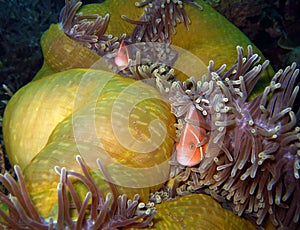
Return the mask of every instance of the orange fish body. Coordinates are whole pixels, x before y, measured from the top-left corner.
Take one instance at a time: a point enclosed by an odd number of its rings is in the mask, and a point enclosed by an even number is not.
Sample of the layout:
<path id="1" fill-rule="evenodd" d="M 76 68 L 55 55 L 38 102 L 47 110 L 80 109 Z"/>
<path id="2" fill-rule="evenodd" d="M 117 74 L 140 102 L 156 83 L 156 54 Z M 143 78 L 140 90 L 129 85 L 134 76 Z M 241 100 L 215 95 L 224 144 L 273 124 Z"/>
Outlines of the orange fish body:
<path id="1" fill-rule="evenodd" d="M 130 60 L 129 57 L 128 50 L 124 41 L 124 39 L 121 43 L 114 61 L 117 66 L 119 70 L 123 70 L 127 68 L 129 65 Z"/>
<path id="2" fill-rule="evenodd" d="M 191 123 L 192 120 L 196 122 L 203 118 L 198 114 L 198 111 L 193 104 L 189 110 L 187 114 L 185 119 L 187 123 L 185 125 L 180 138 L 179 142 L 176 144 L 177 160 L 179 163 L 185 166 L 192 166 L 198 164 L 203 158 L 207 148 L 207 144 L 203 145 L 202 146 L 201 142 L 204 138 L 203 136 L 206 132 L 206 130 Z"/>

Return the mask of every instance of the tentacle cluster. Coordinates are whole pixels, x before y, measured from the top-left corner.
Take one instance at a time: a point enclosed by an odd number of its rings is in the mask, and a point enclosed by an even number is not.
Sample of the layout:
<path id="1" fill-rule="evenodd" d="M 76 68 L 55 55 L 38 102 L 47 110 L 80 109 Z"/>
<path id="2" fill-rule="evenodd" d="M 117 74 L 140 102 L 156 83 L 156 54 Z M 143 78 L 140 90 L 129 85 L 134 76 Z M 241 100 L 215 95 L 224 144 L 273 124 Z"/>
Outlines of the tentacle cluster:
<path id="1" fill-rule="evenodd" d="M 210 194 L 220 201 L 229 202 L 238 215 L 246 215 L 260 225 L 268 214 L 269 214 L 274 225 L 295 228 L 299 226 L 300 204 L 297 200 L 300 195 L 299 170 L 300 156 L 300 128 L 296 125 L 297 121 L 295 113 L 292 109 L 300 86 L 295 86 L 299 71 L 294 63 L 289 67 L 276 73 L 268 87 L 252 101 L 246 101 L 262 72 L 268 65 L 267 61 L 262 64 L 257 64 L 258 55 L 252 53 L 252 49 L 249 45 L 247 58 L 243 58 L 243 49 L 238 47 L 238 58 L 236 63 L 229 71 L 224 71 L 225 65 L 215 71 L 212 61 L 209 66 L 207 75 L 203 76 L 202 81 L 196 82 L 192 77 L 183 83 L 177 82 L 171 83 L 157 78 L 157 86 L 170 102 L 174 113 L 178 119 L 179 134 L 186 121 L 184 119 L 188 106 L 192 104 L 200 111 L 205 118 L 205 122 L 196 124 L 207 130 L 207 139 L 209 139 L 209 146 L 205 157 L 200 164 L 193 167 L 184 167 L 176 162 L 175 155 L 171 161 L 172 167 L 171 176 L 176 176 L 179 186 L 177 190 L 178 194 L 188 193 L 207 188 Z"/>
<path id="2" fill-rule="evenodd" d="M 130 68 L 131 74 L 132 72 L 132 77 L 136 79 L 146 79 L 159 77 L 167 80 L 170 80 L 174 79 L 174 69 L 169 66 L 162 64 L 155 63 L 151 64 L 150 63 L 148 64 L 136 65 L 132 65 Z"/>
<path id="3" fill-rule="evenodd" d="M 57 187 L 58 199 L 58 216 L 56 221 L 52 217 L 48 220 L 43 219 L 38 213 L 29 196 L 25 184 L 20 168 L 17 166 L 13 167 L 18 178 L 18 182 L 15 181 L 9 173 L 0 174 L 0 180 L 10 193 L 7 197 L 2 191 L 0 194 L 0 201 L 6 207 L 7 211 L 0 210 L 0 226 L 15 229 L 116 229 L 120 227 L 146 227 L 152 225 L 152 219 L 156 212 L 154 207 L 149 207 L 146 205 L 138 202 L 139 196 L 136 194 L 132 200 L 127 199 L 126 195 L 117 196 L 116 188 L 111 184 L 112 194 L 107 194 L 105 198 L 91 177 L 83 160 L 79 155 L 76 159 L 84 174 L 68 171 L 64 168 L 55 167 L 55 171 L 60 175 L 60 182 Z M 77 179 L 83 183 L 89 190 L 82 203 L 69 177 Z M 104 176 L 108 176 L 105 172 L 99 159 L 97 163 Z M 74 216 L 74 210 L 76 210 L 77 216 L 76 221 L 71 215 L 72 212 Z"/>
<path id="4" fill-rule="evenodd" d="M 125 39 L 125 34 L 119 38 L 114 36 L 110 34 L 105 34 L 108 25 L 109 19 L 109 14 L 107 14 L 103 17 L 97 14 L 85 15 L 81 13 L 76 13 L 82 4 L 82 2 L 77 0 L 66 0 L 65 5 L 62 9 L 60 15 L 60 19 L 59 19 L 62 31 L 68 35 L 73 40 L 97 53 L 101 56 L 111 53 L 115 52 L 119 46 L 121 41 Z"/>
<path id="5" fill-rule="evenodd" d="M 140 20 L 136 21 L 131 19 L 124 15 L 122 15 L 122 18 L 132 24 L 136 24 L 136 26 L 132 33 L 130 38 L 132 42 L 139 42 L 143 41 L 148 42 L 162 42 L 171 43 L 171 32 L 175 34 L 177 29 L 175 28 L 178 23 L 183 23 L 188 30 L 188 26 L 191 22 L 183 6 L 183 2 L 176 0 L 145 0 L 136 3 L 136 6 L 141 7 L 145 7 L 144 9 L 145 13 Z M 201 8 L 201 6 L 197 4 L 193 1 L 186 1 L 192 3 Z"/>

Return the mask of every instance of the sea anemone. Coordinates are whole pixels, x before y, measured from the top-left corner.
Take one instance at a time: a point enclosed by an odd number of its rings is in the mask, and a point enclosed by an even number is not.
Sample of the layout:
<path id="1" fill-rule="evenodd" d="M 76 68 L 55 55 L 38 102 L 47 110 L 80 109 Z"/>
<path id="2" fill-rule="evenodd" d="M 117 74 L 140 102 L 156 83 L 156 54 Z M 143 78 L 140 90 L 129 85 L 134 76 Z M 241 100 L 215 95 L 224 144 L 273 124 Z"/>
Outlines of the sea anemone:
<path id="1" fill-rule="evenodd" d="M 55 221 L 52 217 L 48 220 L 44 219 L 39 215 L 28 194 L 21 170 L 18 166 L 13 167 L 18 178 L 18 182 L 14 180 L 10 173 L 0 174 L 0 180 L 9 192 L 9 196 L 4 195 L 1 191 L 0 196 L 1 205 L 0 216 L 0 226 L 12 229 L 106 229 L 115 229 L 121 227 L 145 227 L 153 225 L 151 221 L 156 212 L 154 207 L 149 207 L 138 202 L 139 197 L 136 193 L 132 200 L 128 199 L 125 194 L 118 196 L 115 186 L 110 183 L 112 194 L 108 193 L 105 198 L 91 177 L 83 159 L 78 155 L 76 159 L 84 174 L 69 171 L 65 168 L 55 167 L 55 171 L 60 175 L 60 181 L 57 187 L 58 205 L 58 216 Z M 70 179 L 71 177 L 79 180 L 89 189 L 83 201 L 81 201 Z M 110 179 L 101 164 L 100 160 L 97 161 L 99 169 L 109 182 Z M 77 218 L 74 220 L 71 216 L 71 212 L 73 216 L 75 210 Z"/>
<path id="2" fill-rule="evenodd" d="M 172 162 L 171 177 L 176 177 L 177 194 L 182 195 L 187 193 L 196 192 L 200 189 L 207 189 L 212 196 L 221 202 L 229 203 L 237 215 L 245 215 L 261 226 L 268 213 L 274 226 L 281 227 L 297 228 L 299 224 L 300 204 L 298 199 L 300 195 L 299 173 L 300 165 L 300 129 L 296 124 L 300 117 L 295 115 L 299 109 L 292 110 L 299 88 L 296 84 L 296 79 L 299 72 L 295 63 L 283 70 L 278 71 L 274 76 L 269 86 L 265 88 L 264 92 L 258 95 L 252 101 L 247 100 L 262 72 L 268 65 L 267 60 L 262 64 L 257 64 L 259 59 L 257 54 L 254 54 L 250 45 L 247 58 L 243 57 L 243 51 L 242 47 L 237 47 L 238 55 L 236 64 L 226 72 L 224 64 L 216 71 L 212 60 L 208 67 L 208 73 L 202 77 L 202 81 L 196 81 L 191 78 L 182 83 L 178 82 L 170 83 L 161 79 L 157 79 L 159 89 L 171 103 L 173 112 L 178 119 L 179 136 L 183 126 L 188 122 L 185 118 L 189 106 L 193 104 L 199 111 L 199 115 L 204 117 L 203 122 L 194 122 L 193 125 L 205 129 L 204 137 L 205 141 L 199 145 L 209 144 L 204 158 L 199 164 L 192 167 L 188 167 L 178 164 L 175 153 Z"/>
<path id="3" fill-rule="evenodd" d="M 119 73 L 138 79 L 156 78 L 155 86 L 170 103 L 174 114 L 177 118 L 177 135 L 178 139 L 182 136 L 183 128 L 188 124 L 201 130 L 202 139 L 194 148 L 206 146 L 204 158 L 194 166 L 181 165 L 177 160 L 177 154 L 175 150 L 171 162 L 170 181 L 174 181 L 173 186 L 168 190 L 171 197 L 189 194 L 206 192 L 220 202 L 230 206 L 240 216 L 244 215 L 260 227 L 269 216 L 274 226 L 295 228 L 299 226 L 300 205 L 297 199 L 300 194 L 299 176 L 300 162 L 300 129 L 297 125 L 299 118 L 298 108 L 293 107 L 298 91 L 298 86 L 294 87 L 298 73 L 295 63 L 276 74 L 262 94 L 250 95 L 268 65 L 268 60 L 261 64 L 258 55 L 253 53 L 252 47 L 248 46 L 248 56 L 244 57 L 243 48 L 237 47 L 238 57 L 236 63 L 227 71 L 225 64 L 215 71 L 213 60 L 208 67 L 208 73 L 199 81 L 192 77 L 182 83 L 176 80 L 178 75 L 172 67 L 179 55 L 171 47 L 171 33 L 175 33 L 177 24 L 182 22 L 188 30 L 190 21 L 182 2 L 176 0 L 168 1 L 148 0 L 135 4 L 139 7 L 145 7 L 144 15 L 137 21 L 122 16 L 125 21 L 134 24 L 135 28 L 129 37 L 122 35 L 118 37 L 105 34 L 108 26 L 108 14 L 103 17 L 94 14 L 86 15 L 76 12 L 81 5 L 81 1 L 66 1 L 66 5 L 61 12 L 60 25 L 53 26 L 65 37 L 77 42 L 84 48 L 98 57 L 92 59 L 83 52 L 81 56 L 90 61 L 86 68 L 104 56 L 115 70 L 114 59 L 122 41 L 125 41 L 130 54 L 128 58 L 132 59 L 131 65 Z M 62 146 L 57 145 L 58 158 L 62 157 L 64 165 L 55 167 L 55 172 L 60 175 L 60 181 L 57 187 L 58 218 L 46 220 L 40 217 L 27 192 L 28 188 L 41 186 L 41 182 L 25 181 L 30 185 L 26 188 L 21 170 L 18 166 L 14 167 L 18 179 L 18 183 L 7 173 L 0 176 L 0 180 L 11 195 L 0 193 L 1 207 L 0 214 L 2 226 L 17 229 L 29 228 L 42 229 L 64 228 L 107 229 L 122 227 L 145 227 L 150 225 L 156 210 L 138 204 L 138 194 L 131 201 L 124 195 L 118 197 L 115 187 L 110 183 L 111 179 L 98 160 L 98 167 L 109 184 L 112 194 L 108 194 L 105 198 L 91 177 L 88 167 L 78 155 L 76 159 L 83 174 L 78 173 L 78 170 L 66 169 L 66 162 L 71 165 L 74 156 L 68 160 Z M 48 51 L 56 50 L 47 64 L 54 72 L 81 67 L 81 65 L 66 65 L 61 69 L 64 60 L 68 59 L 81 64 L 81 57 L 67 53 L 69 57 L 60 49 L 71 47 L 62 42 L 62 46 L 50 38 L 60 39 L 53 32 L 48 40 L 49 32 L 45 34 L 44 39 L 51 44 L 47 47 Z M 89 191 L 81 202 L 71 178 L 79 180 Z M 33 162 L 43 170 L 50 171 L 41 165 L 51 163 L 48 153 L 43 155 L 47 160 L 35 158 Z M 197 110 L 200 120 L 187 119 L 187 114 L 191 106 Z M 41 83 L 55 94 L 61 97 L 45 80 L 32 82 L 41 90 Z M 120 159 L 139 161 L 131 155 L 124 157 L 124 150 L 119 150 Z M 198 49 L 201 45 L 200 40 L 195 40 L 190 51 L 196 48 L 198 58 L 201 53 Z M 68 126 L 69 133 L 64 131 L 58 134 L 73 138 L 73 126 Z M 170 119 L 167 113 L 150 104 L 151 109 Z M 43 182 L 45 178 L 34 169 L 29 172 Z M 68 72 L 73 79 L 67 82 L 75 82 L 75 72 L 86 71 L 75 69 Z M 60 80 L 59 86 L 63 88 L 62 94 L 66 94 L 68 86 Z M 34 99 L 38 104 L 47 105 L 40 97 Z M 113 105 L 113 99 L 108 92 L 107 103 Z M 195 0 L 185 0 L 195 6 L 201 8 Z M 87 90 L 88 94 L 83 93 L 85 98 L 92 94 L 92 90 Z M 109 122 L 101 122 L 97 127 L 106 126 Z M 70 116 L 69 124 L 73 124 L 74 117 Z M 28 112 L 28 107 L 22 103 L 22 108 Z M 174 140 L 172 139 L 171 150 L 165 152 L 171 154 Z M 62 53 L 62 59 L 58 60 L 56 55 Z M 18 120 L 12 123 L 19 124 L 20 116 L 16 116 Z M 54 81 L 56 76 L 52 75 L 48 78 Z M 11 131 L 11 126 L 7 126 L 7 134 Z M 198 34 L 193 33 L 191 37 L 198 38 Z M 95 84 L 89 79 L 89 83 L 97 88 Z M 51 104 L 53 99 L 46 94 Z M 137 90 L 132 94 L 140 96 Z M 55 140 L 62 141 L 61 135 Z M 102 75 L 97 81 L 105 79 Z M 118 84 L 115 89 L 122 90 Z M 36 120 L 31 119 L 36 127 Z M 77 152 L 78 145 L 73 145 Z M 190 196 L 183 200 L 190 201 Z M 31 92 L 27 95 L 38 95 Z M 190 41 L 184 41 L 188 46 Z M 34 114 L 27 113 L 32 118 Z M 47 55 L 44 48 L 45 60 Z M 53 68 L 49 63 L 54 62 Z M 251 95 L 256 98 L 250 100 Z M 77 52 L 77 47 L 72 47 Z M 59 124 L 64 124 L 60 119 Z M 217 55 L 222 51 L 218 50 Z M 26 179 L 26 169 L 24 173 Z"/>

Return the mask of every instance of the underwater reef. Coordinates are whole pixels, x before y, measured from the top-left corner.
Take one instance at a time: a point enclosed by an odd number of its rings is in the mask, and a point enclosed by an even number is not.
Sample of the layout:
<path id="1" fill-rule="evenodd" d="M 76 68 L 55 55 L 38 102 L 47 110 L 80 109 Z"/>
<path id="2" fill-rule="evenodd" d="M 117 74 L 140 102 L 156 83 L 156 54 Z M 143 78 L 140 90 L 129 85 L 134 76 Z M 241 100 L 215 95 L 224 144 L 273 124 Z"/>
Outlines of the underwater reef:
<path id="1" fill-rule="evenodd" d="M 13 94 L 9 86 L 4 85 L 7 102 L 2 123 L 5 152 L 14 172 L 4 165 L 0 175 L 1 188 L 0 197 L 0 226 L 5 229 L 106 229 L 129 228 L 179 229 L 216 229 L 224 227 L 234 229 L 298 229 L 300 225 L 300 175 L 300 112 L 297 100 L 299 89 L 299 70 L 295 62 L 275 72 L 260 50 L 244 34 L 203 0 L 159 0 L 129 1 L 107 0 L 101 3 L 85 4 L 76 0 L 66 0 L 59 17 L 59 22 L 51 25 L 41 36 L 41 44 L 44 61 L 42 67 L 30 82 Z"/>

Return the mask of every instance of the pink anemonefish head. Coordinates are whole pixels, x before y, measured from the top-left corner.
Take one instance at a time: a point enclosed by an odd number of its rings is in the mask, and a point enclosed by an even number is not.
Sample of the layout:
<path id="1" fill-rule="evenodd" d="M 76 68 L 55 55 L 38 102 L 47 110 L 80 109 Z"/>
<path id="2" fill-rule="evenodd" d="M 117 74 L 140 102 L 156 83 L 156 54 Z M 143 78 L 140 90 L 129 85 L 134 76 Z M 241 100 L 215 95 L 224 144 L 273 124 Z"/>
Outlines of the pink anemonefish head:
<path id="1" fill-rule="evenodd" d="M 128 51 L 128 50 L 124 41 L 124 39 L 121 43 L 117 52 L 117 54 L 114 60 L 116 65 L 117 65 L 118 70 L 123 70 L 127 68 L 129 66 L 130 62 Z"/>
<path id="2" fill-rule="evenodd" d="M 185 166 L 192 166 L 198 164 L 203 158 L 207 148 L 207 144 L 200 146 L 201 141 L 203 140 L 203 136 L 206 132 L 206 130 L 202 128 L 196 126 L 192 124 L 187 121 L 182 132 L 180 139 L 176 146 L 177 161 L 181 164 Z M 186 116 L 186 120 L 190 120 L 199 121 L 199 119 L 203 119 L 202 117 L 198 115 L 198 112 L 196 108 L 192 105 L 189 110 Z"/>

